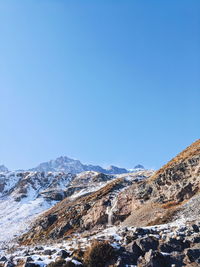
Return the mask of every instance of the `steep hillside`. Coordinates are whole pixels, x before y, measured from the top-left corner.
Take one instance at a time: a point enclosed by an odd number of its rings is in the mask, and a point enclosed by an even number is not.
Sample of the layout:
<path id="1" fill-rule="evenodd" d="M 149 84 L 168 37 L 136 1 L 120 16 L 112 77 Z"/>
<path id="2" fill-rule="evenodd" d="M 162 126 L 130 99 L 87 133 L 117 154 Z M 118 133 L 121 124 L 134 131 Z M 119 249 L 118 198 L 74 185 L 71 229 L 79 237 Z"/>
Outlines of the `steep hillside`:
<path id="1" fill-rule="evenodd" d="M 128 224 L 143 225 L 162 223 L 172 220 L 174 216 L 178 217 L 177 212 L 183 209 L 183 205 L 194 196 L 199 196 L 200 184 L 200 140 L 198 140 L 187 148 L 159 170 L 149 179 L 143 182 L 137 187 L 133 187 L 132 196 L 132 214 L 127 221 Z M 198 211 L 199 207 L 197 207 Z"/>
<path id="2" fill-rule="evenodd" d="M 61 238 L 68 235 L 73 232 L 79 231 L 78 232 L 96 228 L 110 226 L 123 220 L 129 216 L 131 212 L 131 207 L 132 199 L 127 196 L 129 195 L 124 193 L 127 189 L 127 193 L 133 184 L 137 184 L 141 181 L 152 175 L 153 171 L 140 171 L 135 173 L 120 175 L 120 176 L 105 184 L 98 190 L 91 193 L 91 191 L 83 195 L 78 194 L 74 196 L 66 198 L 42 215 L 31 230 L 22 239 L 24 244 L 50 239 Z M 95 179 L 105 180 L 106 176 L 103 174 L 99 174 Z M 73 180 L 72 184 L 82 184 L 78 182 L 78 176 Z"/>
<path id="3" fill-rule="evenodd" d="M 28 229 L 31 223 L 43 212 L 47 210 L 66 197 L 75 198 L 79 196 L 84 195 L 97 190 L 106 185 L 111 180 L 115 178 L 113 176 L 95 172 L 84 172 L 76 175 L 59 172 L 54 173 L 50 172 L 47 173 L 43 172 L 32 172 L 14 172 L 0 173 L 0 225 L 1 229 L 0 236 L 0 248 L 2 243 L 9 241 L 15 236 L 21 234 Z"/>

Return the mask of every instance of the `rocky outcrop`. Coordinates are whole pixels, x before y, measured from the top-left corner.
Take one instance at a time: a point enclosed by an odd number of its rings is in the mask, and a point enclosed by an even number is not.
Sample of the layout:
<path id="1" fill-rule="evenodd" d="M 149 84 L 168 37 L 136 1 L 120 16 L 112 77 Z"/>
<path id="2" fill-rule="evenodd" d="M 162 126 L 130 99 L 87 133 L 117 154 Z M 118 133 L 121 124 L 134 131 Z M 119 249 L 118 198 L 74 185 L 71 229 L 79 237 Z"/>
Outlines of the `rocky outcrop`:
<path id="1" fill-rule="evenodd" d="M 171 221 L 175 216 L 178 217 L 179 211 L 182 210 L 182 214 L 184 214 L 183 207 L 187 207 L 186 202 L 194 198 L 198 203 L 200 187 L 200 140 L 198 140 L 178 155 L 158 171 L 149 179 L 143 181 L 138 185 L 132 186 L 132 192 L 130 189 L 128 194 L 132 199 L 132 213 L 130 217 L 127 221 L 127 225 L 150 225 L 164 223 Z M 197 209 L 196 213 L 191 214 L 191 216 L 198 215 L 199 213 L 199 208 L 196 204 Z"/>

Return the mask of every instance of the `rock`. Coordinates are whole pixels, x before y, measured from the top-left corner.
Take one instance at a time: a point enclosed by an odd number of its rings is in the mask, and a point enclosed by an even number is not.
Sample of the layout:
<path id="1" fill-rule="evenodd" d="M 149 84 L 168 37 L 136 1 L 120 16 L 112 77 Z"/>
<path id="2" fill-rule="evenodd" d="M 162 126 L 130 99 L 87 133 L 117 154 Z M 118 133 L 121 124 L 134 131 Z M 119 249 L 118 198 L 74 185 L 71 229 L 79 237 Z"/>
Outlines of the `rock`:
<path id="1" fill-rule="evenodd" d="M 178 240 L 175 238 L 170 238 L 168 242 L 166 243 L 161 244 L 160 247 L 160 251 L 167 253 L 170 253 L 174 251 L 182 252 L 184 249 L 189 247 L 190 245 L 190 243 L 187 239 L 186 241 Z"/>
<path id="2" fill-rule="evenodd" d="M 150 234 L 150 230 L 148 229 L 141 228 L 137 228 L 135 229 L 135 233 L 137 236 L 141 236 L 139 235 L 143 236 L 147 234 Z"/>
<path id="3" fill-rule="evenodd" d="M 116 265 L 117 267 L 132 266 L 136 264 L 137 262 L 133 257 L 132 259 L 132 254 L 128 252 L 122 252 L 118 258 L 115 265 L 114 266 Z"/>
<path id="4" fill-rule="evenodd" d="M 7 261 L 7 259 L 4 255 L 3 257 L 1 257 L 0 261 L 4 261 L 3 262 Z"/>
<path id="5" fill-rule="evenodd" d="M 129 244 L 130 243 L 138 238 L 138 235 L 135 233 L 131 233 L 133 234 L 127 235 L 125 237 L 125 244 Z"/>
<path id="6" fill-rule="evenodd" d="M 132 260 L 133 264 L 137 264 L 137 261 L 139 257 L 144 255 L 144 253 L 140 247 L 136 244 L 136 241 L 133 241 L 133 242 L 127 245 L 126 248 L 127 253 L 128 251 L 129 256 Z M 126 257 L 126 254 L 125 255 Z"/>
<path id="7" fill-rule="evenodd" d="M 39 250 L 43 250 L 45 249 L 41 246 L 37 246 L 36 245 L 35 250 L 41 251 Z"/>
<path id="8" fill-rule="evenodd" d="M 159 244 L 158 240 L 155 237 L 149 236 L 145 238 L 138 239 L 135 241 L 138 246 L 143 252 L 148 252 L 150 249 L 157 250 Z"/>
<path id="9" fill-rule="evenodd" d="M 32 257 L 28 256 L 26 260 L 28 262 L 29 262 L 33 261 Z"/>
<path id="10" fill-rule="evenodd" d="M 196 236 L 195 238 L 194 236 L 193 242 L 196 243 L 200 243 L 200 236 Z"/>
<path id="11" fill-rule="evenodd" d="M 42 220 L 40 224 L 44 230 L 45 229 L 46 229 L 52 225 L 57 219 L 57 215 L 55 214 L 52 214 L 48 215 L 43 221 Z"/>
<path id="12" fill-rule="evenodd" d="M 65 267 L 70 267 L 81 266 L 78 264 L 76 264 L 72 261 L 67 261 L 65 265 Z M 81 265 L 82 267 L 82 264 Z"/>
<path id="13" fill-rule="evenodd" d="M 200 230 L 199 231 L 199 226 L 198 226 L 195 224 L 193 224 L 192 227 L 194 231 L 194 232 L 198 233 Z"/>
<path id="14" fill-rule="evenodd" d="M 23 266 L 26 267 L 40 267 L 40 265 L 32 262 L 28 262 Z"/>
<path id="15" fill-rule="evenodd" d="M 63 259 L 64 259 L 70 256 L 70 254 L 65 250 L 61 250 L 56 254 L 59 256 Z"/>
<path id="16" fill-rule="evenodd" d="M 49 256 L 53 254 L 52 251 L 53 250 L 48 249 L 46 250 L 44 250 L 43 254 L 45 255 L 49 255 Z"/>
<path id="17" fill-rule="evenodd" d="M 200 249 L 188 249 L 186 253 L 187 257 L 189 258 L 190 262 L 195 262 L 200 263 Z"/>
<path id="18" fill-rule="evenodd" d="M 16 265 L 11 261 L 9 261 L 5 263 L 4 267 L 14 267 Z"/>
<path id="19" fill-rule="evenodd" d="M 147 252 L 143 258 L 139 258 L 137 266 L 140 267 L 162 267 L 167 266 L 167 263 L 165 258 L 161 253 L 157 251 L 149 250 L 149 252 Z"/>

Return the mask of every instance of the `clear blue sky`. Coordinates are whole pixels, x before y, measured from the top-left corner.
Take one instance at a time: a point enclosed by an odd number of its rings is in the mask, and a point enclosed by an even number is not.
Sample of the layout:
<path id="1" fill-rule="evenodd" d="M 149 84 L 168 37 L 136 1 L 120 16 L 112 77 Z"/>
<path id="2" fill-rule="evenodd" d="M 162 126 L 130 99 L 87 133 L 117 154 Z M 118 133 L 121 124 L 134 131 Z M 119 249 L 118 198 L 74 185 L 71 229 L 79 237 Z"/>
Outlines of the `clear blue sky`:
<path id="1" fill-rule="evenodd" d="M 158 168 L 199 137 L 200 126 L 200 0 L 166 0 L 160 1 L 150 0 L 90 0 L 70 0 L 0 0 L 0 7 L 0 138 L 0 162 L 12 169 L 33 167 L 43 161 L 53 159 L 61 155 L 67 155 L 87 163 L 105 165 L 114 164 L 130 168 L 139 163 L 151 168 Z"/>

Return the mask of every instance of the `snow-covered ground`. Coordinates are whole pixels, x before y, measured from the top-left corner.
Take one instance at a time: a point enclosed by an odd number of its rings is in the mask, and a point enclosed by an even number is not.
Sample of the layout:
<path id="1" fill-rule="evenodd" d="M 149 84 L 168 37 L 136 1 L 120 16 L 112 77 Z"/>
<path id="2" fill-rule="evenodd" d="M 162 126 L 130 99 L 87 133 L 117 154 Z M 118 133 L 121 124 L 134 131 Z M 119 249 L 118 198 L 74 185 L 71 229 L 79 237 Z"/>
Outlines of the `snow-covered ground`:
<path id="1" fill-rule="evenodd" d="M 27 199 L 25 199 L 20 202 L 16 202 L 13 198 L 9 197 L 5 199 L 0 201 L 0 230 L 1 228 L 0 235 L 0 245 L 7 241 L 11 240 L 15 236 L 19 235 L 28 229 L 31 223 L 40 214 L 51 207 L 56 204 L 56 201 L 48 201 L 42 198 L 37 198 L 33 200 Z"/>

